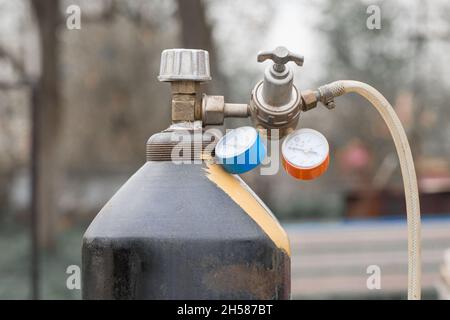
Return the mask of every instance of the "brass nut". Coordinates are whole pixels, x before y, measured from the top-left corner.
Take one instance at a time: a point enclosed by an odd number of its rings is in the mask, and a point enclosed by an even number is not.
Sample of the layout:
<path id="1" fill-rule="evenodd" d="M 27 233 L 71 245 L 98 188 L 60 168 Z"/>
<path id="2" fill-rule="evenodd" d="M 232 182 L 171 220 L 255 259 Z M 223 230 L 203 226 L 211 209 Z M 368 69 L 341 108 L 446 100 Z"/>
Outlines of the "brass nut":
<path id="1" fill-rule="evenodd" d="M 225 104 L 223 96 L 214 96 L 204 95 L 202 102 L 202 120 L 204 125 L 219 125 L 223 124 L 224 120 L 224 108 Z"/>
<path id="2" fill-rule="evenodd" d="M 198 82 L 190 81 L 175 81 L 177 82 L 172 82 L 171 89 L 173 95 L 176 94 L 194 94 L 199 91 L 200 85 Z"/>
<path id="3" fill-rule="evenodd" d="M 194 110 L 195 104 L 195 97 L 183 96 L 173 97 L 172 104 L 172 121 L 195 121 L 195 114 Z"/>
<path id="4" fill-rule="evenodd" d="M 301 92 L 301 97 L 303 101 L 302 109 L 303 111 L 307 111 L 316 107 L 317 103 L 317 99 L 316 94 L 314 91 L 310 90 L 306 90 Z"/>

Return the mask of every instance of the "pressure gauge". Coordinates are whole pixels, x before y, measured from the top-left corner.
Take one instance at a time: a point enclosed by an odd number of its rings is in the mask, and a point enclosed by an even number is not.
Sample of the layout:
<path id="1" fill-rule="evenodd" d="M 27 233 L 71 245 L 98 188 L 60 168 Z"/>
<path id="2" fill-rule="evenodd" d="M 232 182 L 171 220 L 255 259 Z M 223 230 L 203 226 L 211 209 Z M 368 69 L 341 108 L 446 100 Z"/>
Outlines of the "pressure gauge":
<path id="1" fill-rule="evenodd" d="M 319 132 L 315 130 L 307 128 L 303 128 L 290 133 L 286 138 L 282 145 L 282 162 L 285 169 L 290 175 L 298 179 L 307 180 L 311 180 L 316 178 L 323 174 L 327 170 L 329 163 L 329 146 L 325 137 Z"/>
<path id="2" fill-rule="evenodd" d="M 238 174 L 246 172 L 258 166 L 264 158 L 266 153 L 265 148 L 256 129 L 252 127 L 246 126 L 231 130 L 220 139 L 215 148 L 216 161 L 223 166 L 226 171 L 234 174 Z"/>

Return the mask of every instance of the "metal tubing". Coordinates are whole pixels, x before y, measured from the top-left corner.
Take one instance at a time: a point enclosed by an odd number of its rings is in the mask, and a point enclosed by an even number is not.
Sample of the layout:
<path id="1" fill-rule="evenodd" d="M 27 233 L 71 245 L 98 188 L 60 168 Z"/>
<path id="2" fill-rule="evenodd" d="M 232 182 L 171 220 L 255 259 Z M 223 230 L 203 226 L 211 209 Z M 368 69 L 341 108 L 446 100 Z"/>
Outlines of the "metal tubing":
<path id="1" fill-rule="evenodd" d="M 227 117 L 247 118 L 250 114 L 248 105 L 246 104 L 225 103 L 224 108 L 224 116 Z"/>

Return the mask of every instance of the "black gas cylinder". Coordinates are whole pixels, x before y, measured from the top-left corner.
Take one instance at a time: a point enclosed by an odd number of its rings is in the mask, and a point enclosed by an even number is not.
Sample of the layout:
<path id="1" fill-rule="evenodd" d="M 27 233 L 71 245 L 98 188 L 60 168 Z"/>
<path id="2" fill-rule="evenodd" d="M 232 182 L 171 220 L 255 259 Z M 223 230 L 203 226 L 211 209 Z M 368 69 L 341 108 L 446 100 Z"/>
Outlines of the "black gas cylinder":
<path id="1" fill-rule="evenodd" d="M 82 261 L 83 299 L 288 299 L 290 295 L 290 250 L 287 235 L 271 212 L 238 176 L 229 174 L 213 161 L 210 153 L 205 152 L 205 144 L 211 137 L 204 135 L 200 152 L 195 152 L 195 144 L 191 144 L 194 163 L 175 164 L 171 159 L 175 145 L 172 132 L 168 131 L 151 136 L 147 146 L 147 161 L 118 191 L 93 220 L 83 238 Z"/>

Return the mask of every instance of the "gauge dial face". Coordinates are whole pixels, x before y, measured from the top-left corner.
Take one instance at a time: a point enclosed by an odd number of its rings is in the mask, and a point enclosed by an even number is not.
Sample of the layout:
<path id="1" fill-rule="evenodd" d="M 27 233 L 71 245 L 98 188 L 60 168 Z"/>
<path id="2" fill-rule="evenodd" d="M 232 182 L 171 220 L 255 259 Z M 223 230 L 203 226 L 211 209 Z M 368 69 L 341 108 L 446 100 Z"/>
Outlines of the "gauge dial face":
<path id="1" fill-rule="evenodd" d="M 229 158 L 237 156 L 244 153 L 247 150 L 254 144 L 257 138 L 257 131 L 252 127 L 246 126 L 244 127 L 237 128 L 230 131 L 220 139 L 215 149 L 216 155 L 221 158 Z"/>
<path id="2" fill-rule="evenodd" d="M 294 166 L 299 168 L 308 169 L 316 167 L 322 164 L 327 159 L 329 151 L 329 146 L 325 137 L 319 132 L 312 129 L 304 128 L 295 131 L 287 136 L 282 146 L 282 154 L 284 159 Z"/>

